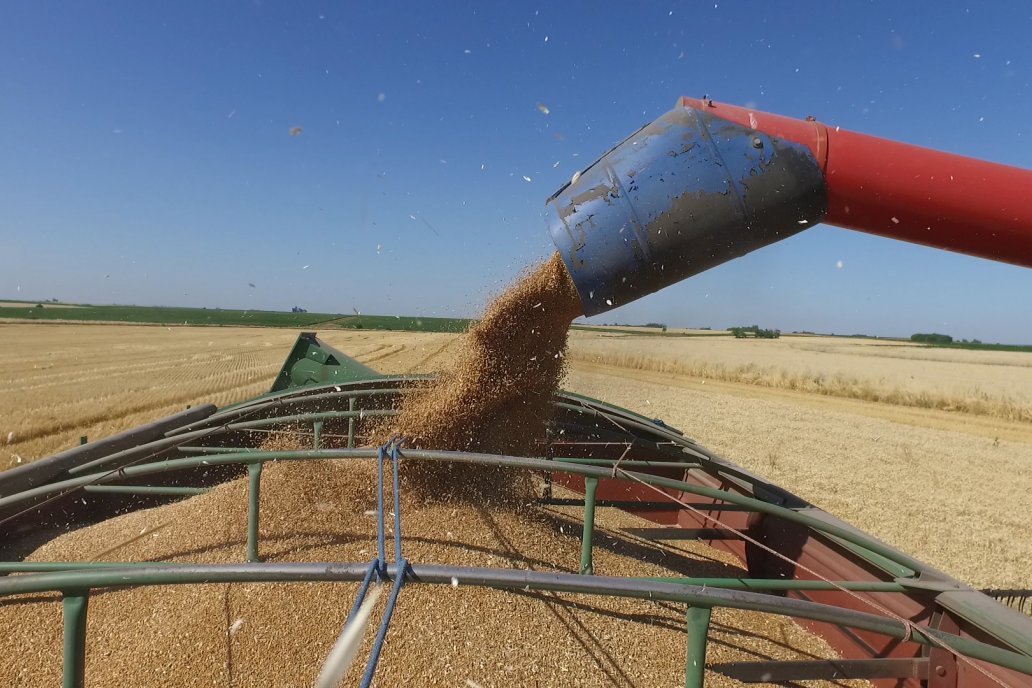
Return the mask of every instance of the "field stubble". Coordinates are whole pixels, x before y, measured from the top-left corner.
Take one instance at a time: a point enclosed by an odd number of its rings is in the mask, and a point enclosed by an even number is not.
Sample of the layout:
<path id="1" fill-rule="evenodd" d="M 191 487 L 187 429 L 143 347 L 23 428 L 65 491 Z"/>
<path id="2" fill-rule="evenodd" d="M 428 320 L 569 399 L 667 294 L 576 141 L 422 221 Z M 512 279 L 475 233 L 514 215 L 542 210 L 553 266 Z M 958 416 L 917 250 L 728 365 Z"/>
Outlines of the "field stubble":
<path id="1" fill-rule="evenodd" d="M 991 426 L 1009 422 L 955 411 L 927 410 L 905 424 L 893 419 L 907 408 L 807 392 L 805 387 L 793 392 L 747 378 L 725 382 L 692 375 L 690 361 L 709 361 L 726 368 L 751 364 L 788 376 L 808 371 L 857 376 L 860 383 L 890 390 L 894 383 L 913 393 L 941 394 L 976 385 L 987 395 L 1027 400 L 1032 391 L 1032 356 L 997 352 L 937 350 L 860 341 L 789 338 L 774 342 L 717 338 L 615 337 L 575 331 L 571 336 L 571 370 L 564 387 L 666 420 L 706 446 L 900 548 L 978 587 L 1032 587 L 1027 561 L 1032 558 L 1027 496 L 1032 493 L 1027 423 L 1008 423 L 1022 431 L 993 437 Z M 34 324 L 0 326 L 0 442 L 3 468 L 75 445 L 82 433 L 94 438 L 122 431 L 192 404 L 236 402 L 267 390 L 296 336 L 296 331 L 249 328 L 177 328 L 134 326 L 71 326 Z M 386 373 L 433 371 L 442 368 L 456 354 L 455 335 L 439 333 L 328 331 L 319 335 L 341 350 Z M 659 372 L 634 363 L 634 355 L 666 365 Z M 600 366 L 592 362 L 599 355 L 627 366 Z M 978 432 L 960 432 L 969 418 L 982 424 Z"/>
<path id="2" fill-rule="evenodd" d="M 112 325 L 0 324 L 0 469 L 16 466 L 77 445 L 81 436 L 98 439 L 185 409 L 186 405 L 234 403 L 268 391 L 298 333 L 294 330 L 258 328 L 230 328 Z M 404 372 L 418 367 L 454 335 L 336 330 L 320 334 L 324 340 L 384 372 Z"/>
<path id="3" fill-rule="evenodd" d="M 680 375 L 887 404 L 981 415 L 1013 421 L 1032 422 L 1032 356 L 1026 353 L 937 349 L 903 343 L 821 337 L 786 337 L 779 340 L 738 340 L 730 338 L 663 338 L 599 334 L 581 331 L 571 334 L 570 360 L 630 369 Z"/>

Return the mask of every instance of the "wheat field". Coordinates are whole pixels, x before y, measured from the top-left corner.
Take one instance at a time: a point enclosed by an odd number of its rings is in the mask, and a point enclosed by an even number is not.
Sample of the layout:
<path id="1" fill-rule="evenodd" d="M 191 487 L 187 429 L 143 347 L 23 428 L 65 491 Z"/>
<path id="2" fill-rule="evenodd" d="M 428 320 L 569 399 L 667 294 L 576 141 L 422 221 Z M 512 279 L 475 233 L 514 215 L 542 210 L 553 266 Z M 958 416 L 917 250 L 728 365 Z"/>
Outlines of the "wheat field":
<path id="1" fill-rule="evenodd" d="M 44 457 L 78 444 L 81 436 L 98 439 L 185 409 L 189 405 L 208 403 L 222 406 L 268 392 L 299 331 L 267 328 L 176 327 L 128 325 L 0 324 L 0 468 L 7 468 Z M 324 340 L 383 372 L 403 372 L 420 366 L 454 335 L 413 333 L 336 331 L 322 334 Z"/>
<path id="2" fill-rule="evenodd" d="M 704 378 L 907 406 L 965 412 L 1011 420 L 1032 421 L 1032 357 L 1029 353 L 933 348 L 902 342 L 810 336 L 763 340 L 720 337 L 663 338 L 577 331 L 572 334 L 570 356 L 574 360 L 656 372 L 666 372 Z"/>
<path id="3" fill-rule="evenodd" d="M 576 331 L 572 334 L 566 388 L 659 418 L 708 447 L 886 541 L 977 587 L 1032 588 L 1032 540 L 1026 535 L 1032 531 L 1032 425 L 1027 414 L 1032 381 L 1032 355 L 997 352 L 940 350 L 870 341 L 817 338 L 752 339 L 615 336 L 611 333 Z M 229 404 L 267 391 L 298 334 L 286 329 L 101 325 L 0 324 L 0 464 L 8 468 L 76 445 L 82 434 L 97 439 L 200 403 Z M 457 335 L 406 332 L 326 331 L 319 338 L 372 367 L 387 373 L 434 371 L 456 354 Z M 966 398 L 981 400 L 982 406 L 957 402 Z M 826 381 L 850 379 L 838 389 Z"/>

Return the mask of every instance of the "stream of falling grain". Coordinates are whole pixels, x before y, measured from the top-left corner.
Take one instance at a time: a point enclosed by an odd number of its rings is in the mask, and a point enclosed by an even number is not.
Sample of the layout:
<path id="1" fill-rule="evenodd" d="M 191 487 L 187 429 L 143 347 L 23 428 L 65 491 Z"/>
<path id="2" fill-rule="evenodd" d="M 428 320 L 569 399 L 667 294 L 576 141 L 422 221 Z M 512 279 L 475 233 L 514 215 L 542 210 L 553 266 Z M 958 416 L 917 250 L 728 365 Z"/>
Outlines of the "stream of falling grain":
<path id="1" fill-rule="evenodd" d="M 488 306 L 482 318 L 468 329 L 456 360 L 427 387 L 406 397 L 398 415 L 375 430 L 375 437 L 380 440 L 401 434 L 410 448 L 484 452 L 499 454 L 527 454 L 543 435 L 552 408 L 551 403 L 565 371 L 565 351 L 569 325 L 582 311 L 579 297 L 558 253 L 518 280 Z M 459 497 L 458 490 L 480 497 L 504 488 L 493 471 L 445 464 L 424 462 L 410 464 L 406 471 L 407 481 L 438 497 Z"/>

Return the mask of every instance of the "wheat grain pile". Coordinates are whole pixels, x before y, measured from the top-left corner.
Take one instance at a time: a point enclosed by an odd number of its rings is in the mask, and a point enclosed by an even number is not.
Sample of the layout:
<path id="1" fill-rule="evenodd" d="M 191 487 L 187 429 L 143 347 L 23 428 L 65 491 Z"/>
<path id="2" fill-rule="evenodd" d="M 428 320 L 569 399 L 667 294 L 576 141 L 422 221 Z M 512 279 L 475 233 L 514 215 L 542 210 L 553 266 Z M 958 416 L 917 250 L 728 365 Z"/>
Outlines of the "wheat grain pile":
<path id="1" fill-rule="evenodd" d="M 524 455 L 532 450 L 534 441 L 542 438 L 551 409 L 551 401 L 564 374 L 567 334 L 571 321 L 581 313 L 580 299 L 558 253 L 524 276 L 491 303 L 483 315 L 466 333 L 457 356 L 437 377 L 430 386 L 406 397 L 398 415 L 374 430 L 374 443 L 381 443 L 393 435 L 405 436 L 408 447 Z M 405 473 L 408 484 L 421 488 L 426 496 L 452 498 L 462 496 L 499 498 L 511 486 L 506 475 L 491 470 L 436 463 L 419 465 Z"/>
<path id="2" fill-rule="evenodd" d="M 578 595 L 499 591 L 463 586 L 410 585 L 402 590 L 377 675 L 377 685 L 513 685 L 584 686 L 683 686 L 686 639 L 684 605 Z M 89 605 L 86 677 L 90 688 L 133 686 L 311 686 L 353 602 L 357 584 L 226 584 L 155 587 L 95 592 Z M 262 486 L 260 555 L 267 561 L 370 561 L 375 555 L 375 462 L 368 461 L 266 464 Z M 402 490 L 403 554 L 413 562 L 576 572 L 580 551 L 580 510 L 521 505 L 486 507 L 423 500 Z M 89 560 L 123 542 L 103 560 L 144 561 L 241 562 L 245 557 L 247 480 L 242 478 L 185 501 L 127 514 L 58 538 L 33 553 L 31 560 Z M 644 525 L 638 518 L 613 510 L 599 511 L 594 568 L 601 576 L 745 575 L 729 556 L 692 541 L 661 545 L 626 536 L 619 529 Z M 56 598 L 35 597 L 0 601 L 0 684 L 32 687 L 59 685 L 61 666 L 61 610 Z M 827 645 L 787 619 L 719 609 L 714 614 L 709 659 L 714 662 L 835 656 Z M 366 655 L 362 653 L 344 685 L 356 685 Z M 706 685 L 725 686 L 734 683 L 711 671 Z"/>

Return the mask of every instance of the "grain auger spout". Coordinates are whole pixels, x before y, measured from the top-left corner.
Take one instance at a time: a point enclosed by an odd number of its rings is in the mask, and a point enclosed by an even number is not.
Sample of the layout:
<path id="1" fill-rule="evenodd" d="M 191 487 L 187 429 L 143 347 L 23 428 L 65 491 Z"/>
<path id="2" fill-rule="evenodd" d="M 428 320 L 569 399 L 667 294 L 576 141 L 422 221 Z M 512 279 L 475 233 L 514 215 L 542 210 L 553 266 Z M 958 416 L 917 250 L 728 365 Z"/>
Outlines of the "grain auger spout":
<path id="1" fill-rule="evenodd" d="M 1032 268 L 1032 171 L 974 159 L 851 132 L 810 119 L 800 120 L 706 100 L 682 98 L 674 109 L 636 132 L 558 190 L 547 202 L 548 228 L 582 299 L 585 316 L 602 313 L 823 222 L 833 225 Z"/>

